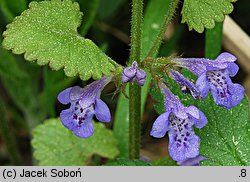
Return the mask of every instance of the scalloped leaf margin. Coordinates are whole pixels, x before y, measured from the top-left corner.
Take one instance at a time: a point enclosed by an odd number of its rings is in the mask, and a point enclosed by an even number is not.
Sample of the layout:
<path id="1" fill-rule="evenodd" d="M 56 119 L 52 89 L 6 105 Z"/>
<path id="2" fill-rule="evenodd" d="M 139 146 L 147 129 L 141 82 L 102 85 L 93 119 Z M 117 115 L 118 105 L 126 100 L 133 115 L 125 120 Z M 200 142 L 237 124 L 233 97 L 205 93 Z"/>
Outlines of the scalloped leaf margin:
<path id="1" fill-rule="evenodd" d="M 117 141 L 114 136 L 111 130 L 107 129 L 103 123 L 97 122 L 93 122 L 95 133 L 91 137 L 83 139 L 84 138 L 79 138 L 61 124 L 60 118 L 52 118 L 47 120 L 42 124 L 38 125 L 33 131 L 32 145 L 34 149 L 34 156 L 38 161 L 40 165 L 59 166 L 86 165 L 90 157 L 94 154 L 110 159 L 114 159 L 119 153 L 119 151 L 117 148 Z"/>
<path id="2" fill-rule="evenodd" d="M 64 67 L 65 74 L 70 77 L 79 75 L 82 80 L 86 80 L 92 77 L 95 79 L 100 79 L 103 75 L 109 75 L 111 71 L 115 70 L 114 62 L 97 47 L 91 40 L 81 37 L 77 32 L 77 28 L 80 26 L 82 15 L 80 11 L 79 4 L 70 0 L 50 0 L 52 1 L 31 2 L 29 5 L 29 9 L 25 10 L 21 15 L 15 18 L 13 22 L 7 25 L 7 30 L 3 33 L 4 39 L 2 44 L 5 49 L 11 50 L 15 54 L 24 54 L 25 59 L 29 61 L 37 60 L 37 65 L 44 65 L 48 64 L 54 70 L 58 70 Z"/>
<path id="3" fill-rule="evenodd" d="M 186 22 L 188 26 L 190 31 L 193 29 L 201 34 L 204 30 L 204 28 L 212 29 L 215 25 L 215 22 L 223 22 L 226 14 L 227 15 L 229 14 L 233 11 L 233 7 L 234 8 L 232 3 L 238 1 L 236 0 L 184 0 L 184 2 L 182 10 L 182 23 Z"/>

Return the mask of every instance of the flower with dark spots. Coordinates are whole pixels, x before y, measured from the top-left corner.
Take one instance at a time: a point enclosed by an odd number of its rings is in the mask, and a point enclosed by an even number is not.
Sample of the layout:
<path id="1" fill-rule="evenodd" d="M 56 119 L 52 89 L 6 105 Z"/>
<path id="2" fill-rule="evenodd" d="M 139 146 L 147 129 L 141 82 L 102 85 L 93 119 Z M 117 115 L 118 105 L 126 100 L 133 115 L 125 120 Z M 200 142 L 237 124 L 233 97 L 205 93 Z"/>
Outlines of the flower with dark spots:
<path id="1" fill-rule="evenodd" d="M 200 162 L 204 160 L 207 160 L 207 158 L 203 156 L 197 155 L 199 156 L 197 156 L 193 158 L 185 159 L 187 160 L 177 162 L 178 165 L 183 166 L 200 166 Z"/>
<path id="2" fill-rule="evenodd" d="M 145 82 L 146 78 L 146 72 L 138 67 L 138 65 L 136 61 L 133 62 L 131 67 L 127 67 L 123 70 L 122 77 L 122 82 L 125 83 L 130 82 L 134 82 L 141 86 L 143 86 Z"/>
<path id="3" fill-rule="evenodd" d="M 191 72 L 198 76 L 197 82 L 195 84 L 199 90 L 203 99 L 208 95 L 209 91 L 211 91 L 213 97 L 216 104 L 228 109 L 229 109 L 239 104 L 244 97 L 244 93 L 245 89 L 239 84 L 235 84 L 232 82 L 230 77 L 232 77 L 236 75 L 239 69 L 239 67 L 234 62 L 238 58 L 229 53 L 221 53 L 215 60 L 211 60 L 203 58 L 190 58 L 172 59 L 178 65 L 182 67 L 188 68 Z"/>
<path id="4" fill-rule="evenodd" d="M 176 83 L 182 87 L 186 87 L 188 91 L 187 93 L 190 93 L 194 99 L 201 99 L 201 94 L 199 90 L 194 83 L 193 83 L 185 77 L 180 73 L 177 71 L 170 69 L 169 72 L 169 76 L 176 81 Z"/>
<path id="5" fill-rule="evenodd" d="M 239 104 L 244 97 L 244 87 L 239 84 L 236 84 L 232 82 L 230 76 L 230 72 L 226 69 L 222 70 L 208 71 L 202 74 L 198 79 L 196 83 L 197 86 L 201 92 L 203 99 L 207 96 L 209 91 L 211 91 L 213 97 L 216 104 L 228 109 L 229 109 Z"/>
<path id="6" fill-rule="evenodd" d="M 71 104 L 70 108 L 62 111 L 60 114 L 60 119 L 63 125 L 70 130 L 77 136 L 81 138 L 85 138 L 89 137 L 94 133 L 94 129 L 92 123 L 92 119 L 94 114 L 98 120 L 102 122 L 109 122 L 111 118 L 110 111 L 108 107 L 100 98 L 101 92 L 106 85 L 111 81 L 111 77 L 104 76 L 101 80 L 97 80 L 83 88 L 76 86 L 68 88 L 61 92 L 58 96 L 58 100 L 63 104 Z"/>
<path id="7" fill-rule="evenodd" d="M 183 161 L 189 158 L 193 158 L 199 155 L 199 147 L 200 139 L 194 132 L 192 128 L 194 124 L 198 129 L 203 127 L 208 123 L 206 116 L 199 109 L 194 106 L 185 107 L 171 92 L 166 86 L 166 85 L 160 82 L 159 86 L 164 97 L 164 102 L 165 112 L 158 117 L 154 123 L 151 131 L 150 135 L 157 138 L 162 138 L 168 131 L 169 141 L 169 145 L 168 147 L 170 156 L 177 161 Z"/>

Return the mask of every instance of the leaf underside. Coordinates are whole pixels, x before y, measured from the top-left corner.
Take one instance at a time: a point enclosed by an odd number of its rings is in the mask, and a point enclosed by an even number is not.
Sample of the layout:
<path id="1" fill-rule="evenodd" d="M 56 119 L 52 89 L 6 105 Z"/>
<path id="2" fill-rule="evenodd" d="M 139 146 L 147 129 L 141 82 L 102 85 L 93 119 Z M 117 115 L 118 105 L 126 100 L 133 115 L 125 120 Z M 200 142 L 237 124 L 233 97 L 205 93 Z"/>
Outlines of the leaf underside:
<path id="1" fill-rule="evenodd" d="M 236 0 L 184 0 L 184 2 L 182 10 L 182 23 L 187 23 L 190 31 L 191 30 L 193 29 L 200 33 L 204 32 L 204 28 L 212 29 L 215 25 L 215 22 L 221 22 L 224 20 L 224 16 L 231 13 L 233 11 L 233 7 L 232 2 L 238 1 Z"/>
<path id="2" fill-rule="evenodd" d="M 62 0 L 50 0 L 52 1 L 32 2 L 29 5 L 29 9 L 24 11 L 20 16 L 16 17 L 11 24 L 7 25 L 7 29 L 3 34 L 4 38 L 3 43 L 3 47 L 9 50 L 11 50 L 16 54 L 20 54 L 24 53 L 25 60 L 32 61 L 37 60 L 37 64 L 42 65 L 48 64 L 52 69 L 57 70 L 64 68 L 65 74 L 70 77 L 79 75 L 82 80 L 86 80 L 92 77 L 95 79 L 100 79 L 103 74 L 108 75 L 111 71 L 115 69 L 111 59 L 102 52 L 91 40 L 80 37 L 77 31 L 77 27 L 79 27 L 81 22 L 82 14 L 79 10 L 79 4 L 68 0 L 60 1 Z"/>
<path id="3" fill-rule="evenodd" d="M 76 136 L 62 125 L 59 119 L 49 119 L 34 129 L 33 134 L 32 145 L 34 148 L 34 154 L 35 158 L 39 161 L 39 165 L 59 166 L 64 165 L 64 166 L 79 165 L 86 165 L 87 159 L 94 154 L 98 154 L 98 155 L 112 159 L 117 156 L 119 152 L 116 146 L 117 142 L 113 136 L 112 132 L 106 128 L 104 124 L 98 123 L 93 122 L 94 126 L 95 133 L 89 138 L 79 138 Z"/>

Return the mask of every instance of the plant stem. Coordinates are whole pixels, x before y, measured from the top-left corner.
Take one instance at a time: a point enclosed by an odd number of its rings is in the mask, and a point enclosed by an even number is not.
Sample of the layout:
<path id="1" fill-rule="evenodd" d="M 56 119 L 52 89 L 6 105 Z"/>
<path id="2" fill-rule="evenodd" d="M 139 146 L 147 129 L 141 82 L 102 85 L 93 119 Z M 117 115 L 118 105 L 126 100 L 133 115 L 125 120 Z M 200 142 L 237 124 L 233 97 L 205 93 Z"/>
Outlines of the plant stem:
<path id="1" fill-rule="evenodd" d="M 132 159 L 139 159 L 140 149 L 140 141 L 141 116 L 141 87 L 135 84 L 130 84 L 129 91 L 130 95 L 129 102 L 129 158 Z"/>
<path id="2" fill-rule="evenodd" d="M 130 59 L 129 64 L 131 65 L 133 61 L 137 61 L 139 65 L 140 64 L 139 62 L 141 51 L 141 31 L 142 27 L 143 5 L 143 0 L 132 0 L 132 10 L 131 33 L 131 46 Z"/>
<path id="3" fill-rule="evenodd" d="M 10 159 L 12 163 L 12 165 L 21 165 L 22 163 L 21 156 L 16 144 L 16 142 L 13 134 L 10 130 L 9 125 L 5 117 L 5 108 L 2 101 L 0 101 L 0 113 L 1 117 L 0 126 L 0 132 L 1 134 L 7 149 L 9 154 Z"/>
<path id="4" fill-rule="evenodd" d="M 129 88 L 129 158 L 132 159 L 137 159 L 139 158 L 140 148 L 140 136 L 141 114 L 141 87 L 133 83 L 130 83 Z M 131 48 L 129 64 L 131 65 L 133 61 L 137 61 L 139 65 L 140 63 L 141 45 L 141 29 L 142 25 L 143 7 L 143 0 L 133 0 L 132 3 L 132 17 L 131 38 Z"/>
<path id="5" fill-rule="evenodd" d="M 172 0 L 170 4 L 170 6 L 169 10 L 165 16 L 165 19 L 163 23 L 159 33 L 153 45 L 148 53 L 146 57 L 149 58 L 147 57 L 152 57 L 156 55 L 161 44 L 161 42 L 165 32 L 171 21 L 173 16 L 174 16 L 175 11 L 178 5 L 179 0 Z"/>

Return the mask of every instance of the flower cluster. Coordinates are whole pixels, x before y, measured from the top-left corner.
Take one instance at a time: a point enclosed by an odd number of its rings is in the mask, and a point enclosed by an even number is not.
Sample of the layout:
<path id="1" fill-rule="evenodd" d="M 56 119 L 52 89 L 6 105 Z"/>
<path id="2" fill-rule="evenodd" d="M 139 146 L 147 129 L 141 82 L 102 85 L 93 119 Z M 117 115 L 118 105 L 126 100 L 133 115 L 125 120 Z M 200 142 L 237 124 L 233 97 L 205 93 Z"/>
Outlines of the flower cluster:
<path id="1" fill-rule="evenodd" d="M 208 95 L 210 90 L 216 104 L 228 109 L 233 107 L 240 103 L 244 96 L 244 89 L 240 84 L 236 84 L 232 82 L 230 77 L 235 76 L 239 69 L 235 63 L 236 57 L 229 53 L 221 53 L 215 60 L 211 60 L 203 58 L 174 58 L 167 62 L 170 66 L 163 65 L 164 72 L 180 86 L 187 89 L 187 93 L 191 94 L 194 99 L 205 99 Z M 150 135 L 157 138 L 161 138 L 168 133 L 169 140 L 169 144 L 168 148 L 170 156 L 180 165 L 199 165 L 199 162 L 207 158 L 200 156 L 199 152 L 200 138 L 194 132 L 193 127 L 202 128 L 209 122 L 204 113 L 194 106 L 185 107 L 164 83 L 163 79 L 159 79 L 157 83 L 164 97 L 164 104 L 165 112 L 160 115 L 156 120 L 153 125 Z M 97 80 L 83 88 L 78 86 L 67 88 L 58 95 L 58 100 L 63 104 L 71 104 L 69 109 L 63 110 L 59 116 L 64 126 L 70 130 L 79 137 L 84 138 L 90 137 L 94 131 L 92 123 L 92 119 L 95 115 L 98 120 L 102 122 L 108 122 L 112 119 L 109 108 L 100 98 L 101 92 L 108 83 L 112 81 L 112 77 L 104 76 L 101 80 Z M 131 66 L 123 69 L 121 79 L 123 83 L 132 82 L 142 86 L 144 85 L 146 78 L 146 72 L 138 67 L 136 60 Z M 189 80 L 175 69 L 177 67 L 186 68 L 198 77 L 196 83 Z M 161 61 L 159 65 L 162 65 Z"/>
<path id="2" fill-rule="evenodd" d="M 234 84 L 229 77 L 235 76 L 239 69 L 235 63 L 236 57 L 229 53 L 222 53 L 215 60 L 211 60 L 203 58 L 175 58 L 170 61 L 175 64 L 174 65 L 178 67 L 186 68 L 198 77 L 198 78 L 195 84 L 187 79 L 182 74 L 175 70 L 171 69 L 168 70 L 168 75 L 173 79 L 182 87 L 187 88 L 189 92 L 193 97 L 195 99 L 203 99 L 207 97 L 210 90 L 216 104 L 228 109 L 233 107 L 240 103 L 244 96 L 244 88 L 239 84 Z M 199 109 L 194 106 L 184 107 L 182 103 L 173 95 L 163 82 L 160 82 L 159 86 L 164 97 L 165 112 L 158 117 L 154 123 L 151 132 L 151 136 L 158 138 L 162 138 L 168 131 L 169 141 L 169 153 L 172 158 L 177 161 L 179 165 L 198 165 L 201 160 L 205 160 L 206 158 L 199 155 L 199 146 L 200 138 L 193 132 L 193 126 L 200 128 L 204 127 L 208 122 L 206 117 Z"/>

